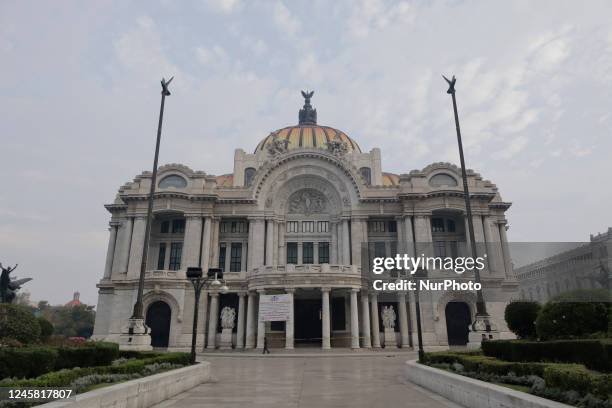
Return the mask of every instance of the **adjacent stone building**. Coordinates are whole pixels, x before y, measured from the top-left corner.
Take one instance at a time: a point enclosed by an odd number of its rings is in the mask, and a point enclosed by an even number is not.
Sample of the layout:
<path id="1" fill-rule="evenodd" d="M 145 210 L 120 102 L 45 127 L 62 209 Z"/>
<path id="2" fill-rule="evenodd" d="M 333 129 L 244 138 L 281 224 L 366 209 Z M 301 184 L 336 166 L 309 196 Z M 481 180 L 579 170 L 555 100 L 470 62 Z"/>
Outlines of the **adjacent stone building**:
<path id="1" fill-rule="evenodd" d="M 520 286 L 520 295 L 521 299 L 545 302 L 562 293 L 580 289 L 610 288 L 610 272 L 612 265 L 612 228 L 608 228 L 606 232 L 595 235 L 591 235 L 589 243 L 579 245 L 575 248 L 524 266 L 516 269 L 516 273 Z"/>
<path id="2" fill-rule="evenodd" d="M 414 248 L 415 243 L 428 243 L 437 255 L 459 256 L 466 251 L 466 220 L 460 168 L 448 163 L 437 163 L 400 175 L 383 172 L 381 153 L 378 147 L 363 153 L 357 142 L 339 129 L 317 124 L 316 111 L 310 104 L 310 94 L 305 94 L 306 103 L 299 113 L 299 124 L 279 129 L 264 137 L 250 154 L 241 149 L 235 150 L 233 173 L 215 176 L 176 163 L 159 167 L 144 297 L 147 324 L 151 327 L 154 347 L 184 348 L 190 346 L 194 293 L 184 274 L 188 266 L 221 267 L 230 292 L 224 294 L 207 289 L 201 299 L 197 340 L 201 347 L 214 348 L 219 345 L 221 329 L 219 314 L 226 305 L 235 309 L 237 318 L 232 342 L 235 348 L 262 347 L 265 334 L 272 347 L 291 347 L 310 343 L 325 349 L 332 347 L 380 347 L 383 341 L 381 312 L 386 305 L 397 311 L 396 333 L 398 346 L 409 347 L 416 344 L 415 301 L 412 293 L 375 293 L 362 275 L 362 246 L 371 247 L 377 256 L 394 254 L 401 248 Z M 144 172 L 120 188 L 114 202 L 105 206 L 111 215 L 108 252 L 103 276 L 98 285 L 99 293 L 94 338 L 117 341 L 136 299 L 151 173 Z M 504 306 L 518 291 L 507 245 L 505 212 L 511 204 L 503 201 L 496 186 L 469 169 L 468 175 L 477 241 L 489 248 L 489 267 L 482 275 L 485 300 L 501 337 L 511 337 L 503 319 Z M 431 348 L 467 343 L 467 324 L 474 319 L 476 295 L 472 292 L 422 292 L 420 299 L 425 344 Z M 288 293 L 293 298 L 293 314 L 288 322 L 258 323 L 258 298 L 261 294 Z M 432 278 L 458 277 L 441 271 L 429 271 Z M 467 273 L 459 279 L 470 279 Z"/>

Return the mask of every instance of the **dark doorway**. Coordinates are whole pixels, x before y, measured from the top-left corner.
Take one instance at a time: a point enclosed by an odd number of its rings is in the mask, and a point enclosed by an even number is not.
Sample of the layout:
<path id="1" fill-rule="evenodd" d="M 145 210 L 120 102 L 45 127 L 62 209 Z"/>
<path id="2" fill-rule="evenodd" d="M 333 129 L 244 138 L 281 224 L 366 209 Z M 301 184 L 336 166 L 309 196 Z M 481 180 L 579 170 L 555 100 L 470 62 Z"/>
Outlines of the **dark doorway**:
<path id="1" fill-rule="evenodd" d="M 151 330 L 151 345 L 154 347 L 164 348 L 168 347 L 169 339 L 171 316 L 171 310 L 167 303 L 161 301 L 157 301 L 148 306 L 146 317 L 146 324 Z"/>
<path id="2" fill-rule="evenodd" d="M 463 302 L 449 302 L 445 309 L 448 340 L 448 345 L 468 345 L 469 325 L 471 322 L 469 306 Z"/>
<path id="3" fill-rule="evenodd" d="M 322 332 L 322 323 L 321 319 L 322 307 L 320 299 L 296 299 L 294 307 L 295 323 L 295 345 L 321 344 Z"/>

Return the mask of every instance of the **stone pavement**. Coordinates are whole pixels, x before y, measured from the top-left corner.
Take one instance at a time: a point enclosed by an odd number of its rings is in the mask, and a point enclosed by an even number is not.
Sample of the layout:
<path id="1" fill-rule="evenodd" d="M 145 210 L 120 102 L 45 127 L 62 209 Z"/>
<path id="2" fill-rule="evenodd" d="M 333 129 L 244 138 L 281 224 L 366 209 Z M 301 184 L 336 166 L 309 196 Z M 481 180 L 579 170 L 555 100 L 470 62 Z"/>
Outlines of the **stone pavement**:
<path id="1" fill-rule="evenodd" d="M 402 376 L 402 370 L 406 360 L 415 358 L 414 354 L 388 355 L 382 353 L 377 355 L 355 356 L 329 356 L 315 355 L 311 358 L 299 358 L 286 356 L 271 358 L 241 358 L 218 356 L 202 356 L 206 361 L 210 361 L 215 381 L 198 386 L 158 405 L 154 408 L 227 407 L 314 407 L 318 408 L 337 407 L 447 407 L 458 408 L 459 406 L 404 380 Z"/>

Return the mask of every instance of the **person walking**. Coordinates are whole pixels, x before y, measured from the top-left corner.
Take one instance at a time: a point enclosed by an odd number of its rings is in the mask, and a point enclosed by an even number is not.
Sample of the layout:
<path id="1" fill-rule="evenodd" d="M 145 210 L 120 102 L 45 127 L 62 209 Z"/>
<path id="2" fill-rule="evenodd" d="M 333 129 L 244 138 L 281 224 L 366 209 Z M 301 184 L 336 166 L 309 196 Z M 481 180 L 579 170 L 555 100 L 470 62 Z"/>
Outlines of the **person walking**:
<path id="1" fill-rule="evenodd" d="M 270 354 L 270 352 L 268 348 L 268 345 L 267 336 L 264 336 L 264 341 L 263 350 L 262 354 Z"/>

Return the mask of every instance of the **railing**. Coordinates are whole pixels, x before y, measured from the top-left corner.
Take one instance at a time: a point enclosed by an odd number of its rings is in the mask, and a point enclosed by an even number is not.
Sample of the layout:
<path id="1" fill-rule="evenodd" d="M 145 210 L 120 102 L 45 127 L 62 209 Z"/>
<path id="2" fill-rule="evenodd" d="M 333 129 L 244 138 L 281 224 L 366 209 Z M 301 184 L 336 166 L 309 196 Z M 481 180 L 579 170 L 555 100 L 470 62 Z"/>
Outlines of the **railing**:
<path id="1" fill-rule="evenodd" d="M 253 275 L 274 274 L 335 274 L 358 275 L 360 274 L 360 270 L 356 265 L 319 264 L 289 264 L 285 265 L 266 265 L 253 269 Z"/>

